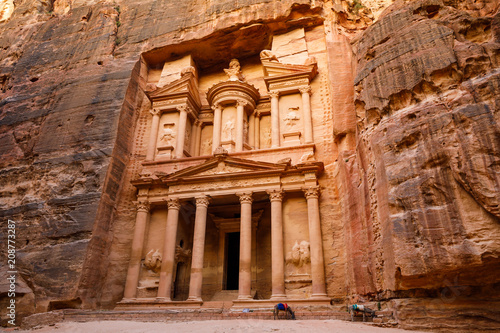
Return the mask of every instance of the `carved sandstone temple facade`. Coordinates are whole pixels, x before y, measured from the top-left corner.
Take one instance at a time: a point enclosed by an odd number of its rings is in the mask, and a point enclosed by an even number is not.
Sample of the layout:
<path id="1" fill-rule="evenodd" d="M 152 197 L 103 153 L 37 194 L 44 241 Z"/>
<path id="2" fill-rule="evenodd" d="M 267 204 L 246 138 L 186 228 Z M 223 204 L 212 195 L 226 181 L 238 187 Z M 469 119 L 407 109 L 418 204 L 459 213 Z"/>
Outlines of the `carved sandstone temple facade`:
<path id="1" fill-rule="evenodd" d="M 318 60 L 306 52 L 288 62 L 286 57 L 280 60 L 271 50 L 262 50 L 259 57 L 249 61 L 232 59 L 226 69 L 200 70 L 192 56 L 188 54 L 179 59 L 165 63 L 154 88 L 148 94 L 151 106 L 144 125 L 145 156 L 137 176 L 131 181 L 137 192 L 134 202 L 137 208 L 131 252 L 122 301 L 118 303 L 118 308 L 158 306 L 199 306 L 205 302 L 231 299 L 235 307 L 252 307 L 279 302 L 307 305 L 330 305 L 327 291 L 320 202 L 320 196 L 325 186 L 325 163 L 315 155 L 323 130 L 332 124 L 321 120 L 327 113 L 321 103 Z M 315 93 L 319 99 L 314 105 L 310 100 Z M 322 141 L 320 149 L 327 149 Z"/>

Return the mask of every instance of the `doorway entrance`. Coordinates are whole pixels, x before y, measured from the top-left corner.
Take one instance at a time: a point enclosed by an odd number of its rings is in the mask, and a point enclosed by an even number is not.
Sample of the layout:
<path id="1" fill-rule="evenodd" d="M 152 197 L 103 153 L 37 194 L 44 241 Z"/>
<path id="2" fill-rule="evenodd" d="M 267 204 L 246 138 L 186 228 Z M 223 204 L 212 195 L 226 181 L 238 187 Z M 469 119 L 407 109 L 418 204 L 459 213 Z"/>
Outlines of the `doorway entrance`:
<path id="1" fill-rule="evenodd" d="M 225 264 L 225 290 L 238 290 L 239 286 L 239 273 L 240 239 L 240 232 L 232 232 L 230 233 L 226 233 Z"/>

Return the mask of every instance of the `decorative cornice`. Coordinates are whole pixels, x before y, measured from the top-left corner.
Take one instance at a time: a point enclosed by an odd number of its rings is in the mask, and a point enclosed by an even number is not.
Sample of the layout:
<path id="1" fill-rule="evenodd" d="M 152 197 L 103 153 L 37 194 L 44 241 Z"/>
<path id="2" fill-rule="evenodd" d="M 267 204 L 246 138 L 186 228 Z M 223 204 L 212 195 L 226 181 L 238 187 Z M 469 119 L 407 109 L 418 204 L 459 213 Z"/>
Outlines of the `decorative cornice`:
<path id="1" fill-rule="evenodd" d="M 210 198 L 207 196 L 200 196 L 195 198 L 196 200 L 196 204 L 197 208 L 199 206 L 208 207 L 208 206 L 210 202 Z"/>
<path id="2" fill-rule="evenodd" d="M 175 198 L 169 198 L 171 199 L 166 199 L 167 205 L 169 210 L 172 209 L 180 210 L 180 206 L 179 199 Z"/>
<path id="3" fill-rule="evenodd" d="M 302 188 L 303 191 L 305 195 L 306 199 L 318 199 L 320 194 L 319 186 L 311 186 L 306 188 L 307 187 Z"/>
<path id="4" fill-rule="evenodd" d="M 252 204 L 253 200 L 252 196 L 252 192 L 248 192 L 244 193 L 237 193 L 236 195 L 240 196 L 239 197 L 240 204 Z"/>
<path id="5" fill-rule="evenodd" d="M 266 191 L 269 195 L 270 201 L 279 201 L 281 202 L 284 196 L 284 191 L 280 189 L 276 189 L 272 190 L 268 190 Z"/>

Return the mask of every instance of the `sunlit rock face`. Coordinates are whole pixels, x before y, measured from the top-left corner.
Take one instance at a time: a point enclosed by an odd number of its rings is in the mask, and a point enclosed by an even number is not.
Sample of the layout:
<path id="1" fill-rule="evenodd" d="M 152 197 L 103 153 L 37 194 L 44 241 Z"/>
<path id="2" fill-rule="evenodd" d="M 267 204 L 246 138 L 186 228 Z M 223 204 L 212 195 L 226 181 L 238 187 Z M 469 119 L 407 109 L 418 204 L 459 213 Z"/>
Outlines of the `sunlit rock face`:
<path id="1" fill-rule="evenodd" d="M 136 218 L 137 189 L 130 184 L 143 170 L 151 121 L 149 93 L 179 79 L 186 64 L 164 69 L 165 63 L 182 62 L 189 53 L 198 65 L 203 113 L 213 112 L 206 101 L 206 90 L 226 78 L 223 70 L 232 58 L 239 58 L 248 80 L 267 97 L 259 55 L 263 49 L 272 49 L 278 61 L 302 66 L 312 55 L 318 62 L 318 76 L 312 82 L 311 108 L 315 146 L 314 158 L 325 163 L 321 184 L 320 210 L 327 295 L 339 303 L 375 300 L 394 311 L 400 324 L 413 328 L 453 327 L 462 329 L 472 322 L 480 328 L 495 325 L 498 292 L 500 239 L 500 99 L 500 20 L 496 1 L 382 1 L 183 1 L 4 1 L 0 3 L 0 216 L 17 222 L 18 319 L 33 313 L 66 308 L 112 308 L 122 299 Z M 301 227 L 293 218 L 307 219 L 307 207 L 303 198 L 289 194 L 283 220 L 299 232 Z M 294 244 L 307 240 L 285 236 L 286 270 L 299 269 L 290 263 Z M 263 118 L 261 148 L 271 148 L 270 119 Z M 205 131 L 200 149 L 210 155 L 210 131 Z M 8 303 L 6 284 L 0 284 L 0 306 Z M 270 251 L 270 236 L 261 230 L 263 249 Z M 459 319 L 435 321 L 425 319 L 429 313 L 444 317 Z M 292 112 L 301 99 L 282 102 Z M 310 158 L 305 154 L 292 159 L 296 165 Z M 270 286 L 270 272 L 265 279 L 255 285 Z M 2 224 L 0 237 L 6 240 L 6 224 Z M 0 266 L 0 276 L 6 276 L 7 266 Z M 206 258 L 218 257 L 214 249 Z"/>

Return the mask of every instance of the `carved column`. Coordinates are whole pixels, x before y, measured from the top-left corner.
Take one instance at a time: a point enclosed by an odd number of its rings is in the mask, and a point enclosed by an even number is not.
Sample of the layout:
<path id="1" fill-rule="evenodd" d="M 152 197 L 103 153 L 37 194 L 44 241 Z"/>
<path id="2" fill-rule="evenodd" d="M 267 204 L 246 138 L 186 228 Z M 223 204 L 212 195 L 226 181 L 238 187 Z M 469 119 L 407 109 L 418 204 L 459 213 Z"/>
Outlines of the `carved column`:
<path id="1" fill-rule="evenodd" d="M 260 114 L 256 112 L 255 115 L 255 124 L 254 129 L 255 127 L 254 140 L 255 148 L 258 149 L 260 149 Z"/>
<path id="2" fill-rule="evenodd" d="M 151 129 L 149 142 L 146 155 L 146 160 L 150 160 L 150 161 L 154 160 L 156 148 L 157 139 L 159 128 L 160 114 L 160 110 L 156 109 L 154 109 L 149 112 L 153 115 Z"/>
<path id="3" fill-rule="evenodd" d="M 238 194 L 241 206 L 240 237 L 240 256 L 239 279 L 239 294 L 238 299 L 251 299 L 251 253 L 252 215 L 252 192 L 246 193 Z"/>
<path id="4" fill-rule="evenodd" d="M 176 109 L 179 111 L 179 123 L 177 135 L 176 152 L 176 158 L 182 158 L 184 155 L 184 147 L 186 130 L 187 122 L 187 115 L 188 107 L 183 105 L 184 106 L 180 106 Z"/>
<path id="5" fill-rule="evenodd" d="M 221 138 L 222 116 L 222 109 L 220 105 L 221 104 L 215 104 L 212 108 L 214 112 L 213 129 L 212 148 L 212 152 L 216 152 L 214 151 L 220 146 L 221 142 Z"/>
<path id="6" fill-rule="evenodd" d="M 271 98 L 271 133 L 272 135 L 271 148 L 276 148 L 280 146 L 280 132 L 279 109 L 279 91 L 269 91 L 269 95 Z"/>
<path id="7" fill-rule="evenodd" d="M 271 299 L 281 298 L 286 297 L 285 291 L 284 274 L 284 260 L 283 237 L 282 208 L 282 204 L 283 194 L 282 190 L 270 190 L 266 192 L 269 194 L 271 205 L 271 237 L 272 253 L 271 251 L 272 259 L 272 292 Z"/>
<path id="8" fill-rule="evenodd" d="M 209 202 L 208 196 L 196 197 L 196 212 L 194 232 L 191 270 L 191 274 L 188 300 L 195 301 L 202 301 L 201 294 L 202 296 L 202 288 L 203 268 L 204 258 L 205 236 L 206 229 L 207 209 Z"/>
<path id="9" fill-rule="evenodd" d="M 326 295 L 325 277 L 324 264 L 322 239 L 318 199 L 319 197 L 319 187 L 313 187 L 303 188 L 304 193 L 307 200 L 309 232 L 311 256 L 312 293 L 312 297 L 325 297 Z"/>
<path id="10" fill-rule="evenodd" d="M 128 269 L 124 292 L 124 299 L 128 299 L 136 297 L 138 283 L 141 266 L 141 262 L 144 243 L 144 239 L 146 227 L 149 216 L 149 211 L 150 207 L 148 202 L 137 202 L 137 212 L 132 245 L 131 256 Z"/>
<path id="11" fill-rule="evenodd" d="M 252 113 L 249 117 L 249 122 L 248 120 L 249 125 L 248 134 L 249 135 L 248 142 L 249 146 L 253 148 L 255 147 L 255 136 L 254 138 L 255 132 L 255 117 L 253 111 Z"/>
<path id="12" fill-rule="evenodd" d="M 313 143 L 313 137 L 312 120 L 310 104 L 311 86 L 304 86 L 299 88 L 300 92 L 302 96 L 303 111 L 304 119 L 304 129 L 305 143 Z"/>
<path id="13" fill-rule="evenodd" d="M 244 139 L 243 141 L 244 127 L 244 109 L 247 104 L 246 100 L 238 99 L 236 104 L 237 104 L 236 130 L 235 151 L 239 152 L 243 151 L 243 145 Z"/>
<path id="14" fill-rule="evenodd" d="M 167 199 L 168 210 L 162 257 L 163 258 L 161 267 L 158 293 L 157 297 L 167 301 L 171 301 L 171 293 L 175 256 L 175 249 L 177 232 L 178 220 L 180 205 L 178 199 Z"/>

